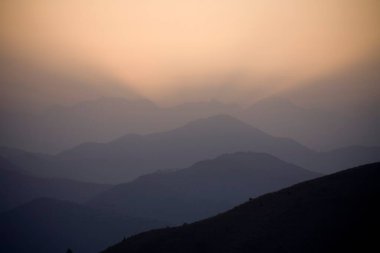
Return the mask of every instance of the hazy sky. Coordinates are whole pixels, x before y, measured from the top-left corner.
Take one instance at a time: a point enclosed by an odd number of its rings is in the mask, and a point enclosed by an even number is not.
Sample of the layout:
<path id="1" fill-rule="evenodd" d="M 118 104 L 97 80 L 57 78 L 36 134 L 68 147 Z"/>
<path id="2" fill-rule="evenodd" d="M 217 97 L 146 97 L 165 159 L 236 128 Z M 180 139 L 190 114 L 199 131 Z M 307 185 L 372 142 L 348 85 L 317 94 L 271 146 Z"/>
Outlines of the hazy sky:
<path id="1" fill-rule="evenodd" d="M 292 86 L 301 84 L 356 63 L 380 50 L 380 1 L 374 0 L 134 0 L 0 0 L 0 34 L 2 55 L 16 56 L 42 66 L 76 72 L 95 71 L 116 80 L 119 85 L 124 83 L 139 93 L 158 102 L 189 100 L 201 100 L 220 97 L 229 100 L 247 99 L 251 96 L 266 95 Z"/>

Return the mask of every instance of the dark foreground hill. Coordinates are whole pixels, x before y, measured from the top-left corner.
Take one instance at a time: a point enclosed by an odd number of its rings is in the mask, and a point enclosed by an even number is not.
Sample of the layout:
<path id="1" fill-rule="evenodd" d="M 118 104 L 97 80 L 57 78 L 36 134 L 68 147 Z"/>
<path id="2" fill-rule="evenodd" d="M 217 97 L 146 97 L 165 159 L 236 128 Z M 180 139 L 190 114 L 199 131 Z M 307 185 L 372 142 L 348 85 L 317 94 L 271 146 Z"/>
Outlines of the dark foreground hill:
<path id="1" fill-rule="evenodd" d="M 380 162 L 355 168 L 296 185 L 280 191 L 262 196 L 215 217 L 188 225 L 178 227 L 149 231 L 130 238 L 104 251 L 104 253 L 129 253 L 142 252 L 146 253 L 155 252 L 175 253 L 200 252 L 256 252 L 260 253 L 279 252 L 375 252 L 379 250 L 378 237 L 378 229 L 380 224 L 378 199 L 380 195 Z"/>
<path id="2" fill-rule="evenodd" d="M 163 225 L 154 221 L 111 214 L 101 211 L 89 208 L 75 203 L 45 198 L 41 198 L 32 201 L 0 215 L 0 252 L 9 253 L 41 253 L 66 252 L 67 248 L 71 248 L 74 252 L 85 253 L 91 253 L 99 251 L 105 247 L 127 236 Z"/>
<path id="3" fill-rule="evenodd" d="M 281 160 L 268 154 L 247 152 L 240 152 L 231 154 L 226 154 L 213 159 L 199 162 L 190 167 L 170 172 L 159 172 L 143 176 L 132 182 L 121 184 L 101 193 L 89 203 L 93 206 L 134 216 L 140 216 L 160 220 L 167 221 L 171 224 L 189 222 L 205 218 L 227 210 L 238 204 L 247 200 L 251 197 L 256 197 L 263 194 L 284 188 L 296 183 L 320 176 L 320 174 L 309 171 Z"/>

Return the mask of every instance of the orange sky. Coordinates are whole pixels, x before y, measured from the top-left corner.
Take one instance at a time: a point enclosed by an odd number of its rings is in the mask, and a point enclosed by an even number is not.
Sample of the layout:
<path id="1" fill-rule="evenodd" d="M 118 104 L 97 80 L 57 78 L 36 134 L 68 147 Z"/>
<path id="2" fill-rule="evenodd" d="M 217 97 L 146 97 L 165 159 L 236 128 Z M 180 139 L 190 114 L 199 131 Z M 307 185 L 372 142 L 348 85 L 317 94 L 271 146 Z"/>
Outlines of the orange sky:
<path id="1" fill-rule="evenodd" d="M 129 85 L 141 94 L 158 102 L 211 98 L 213 94 L 224 91 L 227 100 L 239 100 L 239 95 L 245 95 L 249 92 L 266 95 L 315 78 L 354 63 L 378 51 L 380 47 L 380 1 L 374 0 L 133 0 L 2 0 L 0 4 L 0 28 L 1 50 L 10 54 L 17 54 L 39 63 L 59 68 L 74 69 L 81 64 L 87 65 Z"/>

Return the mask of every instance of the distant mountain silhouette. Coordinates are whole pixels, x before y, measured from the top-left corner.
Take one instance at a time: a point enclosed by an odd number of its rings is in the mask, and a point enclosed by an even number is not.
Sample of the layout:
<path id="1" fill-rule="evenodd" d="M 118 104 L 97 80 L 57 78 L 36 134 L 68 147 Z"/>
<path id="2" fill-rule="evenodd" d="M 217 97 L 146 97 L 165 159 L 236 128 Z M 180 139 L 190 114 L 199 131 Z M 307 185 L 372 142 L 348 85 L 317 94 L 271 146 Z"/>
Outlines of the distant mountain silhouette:
<path id="1" fill-rule="evenodd" d="M 143 134 L 166 131 L 172 129 L 199 118 L 214 116 L 220 114 L 229 114 L 253 125 L 272 135 L 291 138 L 304 145 L 320 150 L 325 150 L 354 145 L 379 145 L 380 139 L 375 128 L 380 125 L 380 114 L 375 110 L 376 106 L 355 109 L 345 112 L 324 108 L 295 104 L 285 95 L 276 97 L 270 97 L 253 104 L 246 109 L 233 104 L 227 104 L 216 101 L 187 103 L 165 108 L 158 106 L 146 99 L 129 99 L 114 97 L 104 97 L 79 103 L 71 106 L 53 106 L 40 113 L 30 114 L 1 114 L 2 124 L 0 128 L 0 145 L 22 148 L 34 152 L 56 153 L 73 147 L 85 142 L 106 142 L 129 133 Z M 321 94 L 328 93 L 328 89 Z"/>
<path id="2" fill-rule="evenodd" d="M 64 179 L 47 179 L 34 177 L 18 171 L 19 169 L 7 160 L 1 157 L 0 158 L 0 212 L 10 209 L 30 201 L 36 198 L 45 197 L 51 197 L 65 200 L 69 200 L 79 202 L 83 202 L 88 200 L 101 192 L 110 188 L 110 185 L 87 183 Z"/>
<path id="3" fill-rule="evenodd" d="M 188 116 L 194 116 L 188 119 L 194 118 L 198 118 L 210 116 L 214 114 L 220 114 L 225 113 L 232 114 L 237 111 L 241 110 L 240 106 L 236 104 L 228 104 L 215 100 L 199 102 L 191 102 L 180 104 L 166 109 L 176 114 L 180 113 L 190 115 Z"/>
<path id="4" fill-rule="evenodd" d="M 364 59 L 363 61 L 346 67 L 330 74 L 311 81 L 308 85 L 302 85 L 289 89 L 280 95 L 308 108 L 316 108 L 317 110 L 332 113 L 338 117 L 343 117 L 344 121 L 339 123 L 330 133 L 326 128 L 326 135 L 321 137 L 320 142 L 326 147 L 336 148 L 355 145 L 378 146 L 380 142 L 380 112 L 378 109 L 380 106 L 380 91 L 379 87 L 380 79 L 380 59 L 379 54 L 375 54 L 368 58 Z"/>
<path id="5" fill-rule="evenodd" d="M 363 119 L 368 116 L 373 116 L 379 120 L 380 112 L 376 109 L 379 107 L 380 91 L 378 87 L 380 80 L 380 58 L 378 53 L 371 57 L 351 65 L 347 65 L 346 68 L 329 74 L 313 80 L 306 85 L 296 86 L 283 92 L 281 95 L 284 97 L 305 105 L 309 107 L 318 108 L 341 113 L 348 115 L 357 114 L 361 111 L 362 115 L 355 115 L 359 118 Z"/>
<path id="6" fill-rule="evenodd" d="M 8 146 L 17 147 L 36 152 L 48 152 L 50 153 L 62 151 L 66 149 L 71 148 L 84 142 L 103 142 L 112 140 L 128 133 L 136 133 L 143 134 L 162 131 L 174 128 L 196 119 L 222 113 L 231 113 L 239 109 L 236 105 L 231 105 L 225 104 L 215 101 L 195 103 L 187 103 L 182 105 L 166 108 L 159 107 L 152 102 L 143 98 L 135 99 L 129 99 L 114 97 L 101 97 L 97 99 L 86 101 L 69 106 L 53 106 L 42 112 L 31 114 L 22 114 L 2 115 L 2 124 L 0 128 L 0 135 L 1 145 Z"/>
<path id="7" fill-rule="evenodd" d="M 295 253 L 312 252 L 370 252 L 378 248 L 377 231 L 380 224 L 379 214 L 380 208 L 377 202 L 380 192 L 380 162 L 355 168 L 299 184 L 283 190 L 262 196 L 238 206 L 227 212 L 205 220 L 191 224 L 177 227 L 149 231 L 132 237 L 104 251 L 104 253 L 171 252 L 181 253 L 194 252 L 237 252 L 241 253 L 248 252 L 266 253 L 273 252 L 291 252 Z"/>
<path id="8" fill-rule="evenodd" d="M 248 108 L 238 113 L 237 116 L 241 119 L 275 136 L 286 136 L 312 148 L 324 150 L 359 143 L 361 141 L 355 142 L 350 141 L 350 135 L 341 129 L 346 129 L 352 122 L 351 118 L 338 113 L 326 110 L 305 108 L 294 104 L 287 99 L 278 97 L 271 97 L 260 101 Z"/>
<path id="9" fill-rule="evenodd" d="M 0 150 L 0 154 L 6 153 L 10 160 L 21 168 L 41 176 L 69 178 L 84 181 L 107 183 L 122 183 L 136 178 L 141 175 L 163 169 L 184 168 L 198 161 L 211 158 L 226 153 L 242 151 L 248 151 L 266 153 L 273 155 L 283 160 L 314 171 L 329 172 L 365 163 L 378 161 L 376 154 L 380 153 L 378 148 L 365 148 L 358 154 L 350 152 L 350 156 L 340 155 L 340 151 L 336 151 L 333 156 L 329 155 L 330 152 L 318 153 L 290 139 L 272 136 L 237 119 L 227 115 L 219 115 L 194 121 L 170 131 L 144 135 L 129 134 L 110 142 L 102 143 L 86 143 L 60 153 L 56 155 L 45 155 L 5 151 Z M 366 151 L 373 153 L 371 160 L 365 155 Z M 334 161 L 334 157 L 339 158 L 339 162 Z"/>
<path id="10" fill-rule="evenodd" d="M 172 224 L 194 221 L 198 219 L 205 218 L 226 210 L 246 200 L 251 197 L 255 197 L 271 191 L 277 190 L 296 183 L 319 176 L 319 174 L 308 171 L 296 166 L 282 161 L 270 155 L 258 153 L 236 153 L 223 155 L 211 160 L 199 162 L 188 168 L 170 172 L 159 172 L 143 176 L 134 181 L 116 186 L 94 198 L 90 203 L 93 206 L 115 212 L 167 221 Z"/>
<path id="11" fill-rule="evenodd" d="M 163 226 L 159 222 L 138 218 L 134 218 L 112 214 L 82 206 L 78 204 L 59 200 L 44 198 L 40 198 L 7 212 L 0 214 L 0 252 L 24 253 L 35 252 L 41 253 L 64 252 L 70 247 L 74 252 L 89 253 L 97 252 L 108 245 L 122 239 L 123 237 L 152 228 Z"/>
<path id="12" fill-rule="evenodd" d="M 0 156 L 8 161 L 12 164 L 12 168 L 16 171 L 35 176 L 52 177 L 48 175 L 53 175 L 56 168 L 52 165 L 56 160 L 54 155 L 39 153 L 30 152 L 15 148 L 0 146 Z"/>
<path id="13" fill-rule="evenodd" d="M 380 161 L 380 147 L 349 146 L 351 147 L 348 147 L 337 149 L 327 152 L 323 152 L 319 153 L 318 158 L 321 164 L 325 164 L 325 166 L 319 166 L 318 171 L 322 173 L 331 173 L 336 172 L 345 168 L 357 166 L 361 165 Z"/>
<path id="14" fill-rule="evenodd" d="M 160 109 L 150 101 L 141 99 L 135 100 L 129 100 L 122 98 L 99 98 L 99 99 L 82 102 L 71 106 L 54 106 L 40 113 L 16 115 L 11 115 L 4 119 L 4 123 L 0 129 L 0 135 L 3 145 L 9 146 L 20 147 L 25 149 L 52 153 L 75 146 L 83 142 L 92 141 L 108 141 L 129 132 L 142 131 L 147 131 L 156 119 L 153 115 L 159 116 Z"/>
<path id="15" fill-rule="evenodd" d="M 56 71 L 31 64 L 2 53 L 0 61 L 0 77 L 2 84 L 0 115 L 1 120 L 0 131 L 0 145 L 19 148 L 34 152 L 56 153 L 86 142 L 106 142 L 128 133 L 144 134 L 172 129 L 198 118 L 224 113 L 233 115 L 273 135 L 292 138 L 306 146 L 323 150 L 355 145 L 375 146 L 380 144 L 380 135 L 378 130 L 380 126 L 380 92 L 378 88 L 380 80 L 380 58 L 377 53 L 357 63 L 304 83 L 276 93 L 267 99 L 258 102 L 253 90 L 237 96 L 234 100 L 252 104 L 247 109 L 215 100 L 205 101 L 193 101 L 165 108 L 157 106 L 140 95 L 126 83 L 122 83 L 106 74 L 85 65 L 86 74 Z M 214 92 L 206 91 L 216 99 L 224 99 L 223 92 L 231 92 L 230 85 L 215 86 Z M 39 112 L 30 108 L 40 107 Z M 62 105 L 46 107 L 55 103 Z M 234 80 L 230 84 L 235 87 Z M 200 89 L 195 93 L 203 93 Z"/>
<path id="16" fill-rule="evenodd" d="M 135 178 L 143 174 L 161 169 L 182 168 L 201 160 L 217 156 L 221 154 L 239 151 L 253 151 L 269 153 L 287 161 L 296 163 L 300 160 L 304 160 L 313 155 L 313 151 L 289 139 L 273 137 L 245 123 L 227 115 L 219 115 L 194 121 L 171 131 L 145 135 L 130 134 L 110 142 L 104 143 L 86 143 L 51 157 L 45 158 L 43 162 L 39 161 L 37 166 L 30 162 L 24 167 L 39 167 L 33 170 L 42 170 L 44 175 L 64 177 L 85 181 L 104 182 L 124 182 Z M 19 164 L 23 162 L 15 157 L 12 161 Z"/>

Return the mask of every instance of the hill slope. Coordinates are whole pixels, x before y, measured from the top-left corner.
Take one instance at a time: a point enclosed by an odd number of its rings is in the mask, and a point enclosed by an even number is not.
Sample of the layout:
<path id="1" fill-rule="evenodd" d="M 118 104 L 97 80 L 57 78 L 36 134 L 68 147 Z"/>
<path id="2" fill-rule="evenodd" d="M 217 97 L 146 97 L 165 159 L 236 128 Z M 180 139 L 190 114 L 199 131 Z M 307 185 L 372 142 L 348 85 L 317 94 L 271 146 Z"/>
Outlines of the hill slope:
<path id="1" fill-rule="evenodd" d="M 190 252 L 259 252 L 363 252 L 378 249 L 377 236 L 376 232 L 380 223 L 378 214 L 380 210 L 377 201 L 380 195 L 380 162 L 355 168 L 296 185 L 292 187 L 254 199 L 227 212 L 209 219 L 184 226 L 150 231 L 130 238 L 104 251 L 104 253 L 165 252 L 185 253 Z"/>
<path id="2" fill-rule="evenodd" d="M 250 198 L 283 188 L 293 184 L 319 176 L 319 174 L 305 170 L 297 166 L 282 161 L 270 155 L 261 153 L 239 153 L 223 155 L 211 160 L 199 162 L 188 168 L 170 172 L 159 172 L 143 176 L 132 182 L 118 185 L 94 198 L 90 204 L 96 207 L 119 212 L 135 216 L 139 215 L 158 220 L 165 220 L 172 224 L 194 221 L 198 219 L 205 218 L 226 210 Z"/>

